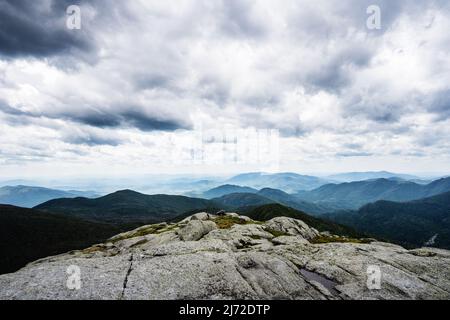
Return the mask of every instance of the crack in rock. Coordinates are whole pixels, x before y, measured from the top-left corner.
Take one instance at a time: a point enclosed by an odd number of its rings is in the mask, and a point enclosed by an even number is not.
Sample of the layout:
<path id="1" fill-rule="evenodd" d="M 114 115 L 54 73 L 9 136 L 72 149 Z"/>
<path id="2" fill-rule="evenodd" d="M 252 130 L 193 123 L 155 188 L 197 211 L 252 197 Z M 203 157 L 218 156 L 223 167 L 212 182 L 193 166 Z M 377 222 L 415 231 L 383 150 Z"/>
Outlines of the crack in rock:
<path id="1" fill-rule="evenodd" d="M 121 301 L 124 297 L 125 291 L 126 290 L 129 276 L 133 268 L 133 254 L 131 254 L 129 260 L 130 262 L 123 282 L 122 291 L 120 295 L 120 299 Z"/>

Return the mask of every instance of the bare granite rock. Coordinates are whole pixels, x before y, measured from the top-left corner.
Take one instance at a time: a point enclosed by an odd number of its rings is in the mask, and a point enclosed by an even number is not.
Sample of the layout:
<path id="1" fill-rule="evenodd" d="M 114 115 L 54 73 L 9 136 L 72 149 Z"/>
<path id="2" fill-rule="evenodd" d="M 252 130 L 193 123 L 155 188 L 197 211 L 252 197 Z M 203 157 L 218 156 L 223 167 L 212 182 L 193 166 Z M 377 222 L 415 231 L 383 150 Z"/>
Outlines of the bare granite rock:
<path id="1" fill-rule="evenodd" d="M 291 235 L 304 237 L 302 238 L 310 240 L 316 237 L 320 234 L 317 230 L 308 226 L 307 224 L 300 220 L 294 219 L 288 219 L 284 217 L 278 217 L 270 220 L 266 223 L 267 227 L 273 230 Z"/>
<path id="2" fill-rule="evenodd" d="M 236 214 L 218 216 L 200 213 L 175 224 L 161 224 L 146 226 L 115 236 L 105 243 L 96 245 L 89 248 L 39 260 L 14 273 L 0 276 L 0 299 L 332 299 L 450 299 L 450 251 L 430 248 L 407 250 L 399 246 L 380 242 L 362 243 L 329 243 L 315 244 L 311 242 L 320 233 L 299 220 L 281 217 L 263 223 L 241 218 Z M 69 266 L 77 266 L 80 271 L 80 289 L 73 289 L 68 283 L 73 275 L 67 273 Z M 370 280 L 369 269 L 374 267 L 380 270 L 380 286 L 378 290 L 367 285 Z M 237 223 L 220 230 L 221 224 L 213 221 L 228 217 Z"/>
<path id="3" fill-rule="evenodd" d="M 187 224 L 183 226 L 177 231 L 177 235 L 184 241 L 195 241 L 200 239 L 211 231 L 217 228 L 216 224 L 212 221 L 194 220 L 190 220 Z"/>

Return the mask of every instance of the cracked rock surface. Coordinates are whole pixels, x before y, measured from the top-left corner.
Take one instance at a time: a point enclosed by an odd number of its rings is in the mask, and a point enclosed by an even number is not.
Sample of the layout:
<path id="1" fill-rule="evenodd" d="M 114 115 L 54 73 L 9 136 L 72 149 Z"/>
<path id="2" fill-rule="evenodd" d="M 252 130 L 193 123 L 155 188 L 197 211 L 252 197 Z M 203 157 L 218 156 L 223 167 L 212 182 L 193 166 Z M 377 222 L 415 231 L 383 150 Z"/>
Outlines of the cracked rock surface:
<path id="1" fill-rule="evenodd" d="M 396 245 L 381 242 L 361 243 L 311 243 L 320 233 L 299 220 L 280 217 L 261 223 L 234 214 L 218 217 L 205 213 L 198 213 L 175 224 L 161 224 L 146 226 L 115 236 L 105 243 L 85 249 L 39 260 L 14 273 L 0 276 L 0 299 L 334 299 L 450 299 L 450 251 L 431 248 L 408 250 Z M 80 290 L 72 290 L 67 287 L 68 274 L 67 268 L 73 265 L 80 267 Z M 369 278 L 367 271 L 368 266 L 377 266 L 381 272 L 380 289 L 369 289 L 367 285 Z"/>

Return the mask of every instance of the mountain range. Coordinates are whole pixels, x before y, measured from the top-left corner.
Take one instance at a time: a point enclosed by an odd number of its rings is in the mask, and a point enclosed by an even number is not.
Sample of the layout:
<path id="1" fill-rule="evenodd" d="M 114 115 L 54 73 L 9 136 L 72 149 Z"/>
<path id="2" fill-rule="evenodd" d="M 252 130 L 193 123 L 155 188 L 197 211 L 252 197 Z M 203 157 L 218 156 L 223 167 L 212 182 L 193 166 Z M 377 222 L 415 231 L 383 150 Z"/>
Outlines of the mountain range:
<path id="1" fill-rule="evenodd" d="M 69 211 L 66 203 L 66 208 L 52 206 L 53 212 L 41 211 L 49 209 L 49 205 L 38 206 L 42 210 L 23 208 L 7 205 L 0 205 L 0 251 L 2 258 L 0 264 L 0 274 L 15 271 L 27 263 L 40 258 L 86 247 L 105 240 L 113 235 L 141 226 L 146 221 L 153 221 L 157 223 L 174 220 L 179 221 L 184 218 L 202 210 L 199 209 L 185 212 L 173 219 L 171 214 L 167 215 L 156 215 L 148 213 L 139 221 L 127 214 L 127 219 L 108 216 L 99 218 L 93 211 L 80 213 L 82 206 L 76 208 L 82 198 L 77 199 L 65 199 L 49 201 L 55 205 L 62 200 L 71 200 L 71 207 Z M 353 236 L 353 237 L 362 235 L 349 227 L 345 227 L 334 222 L 312 217 L 300 211 L 277 204 L 271 204 L 263 206 L 249 208 L 243 214 L 257 220 L 265 221 L 277 217 L 285 216 L 300 219 L 320 230 L 326 230 L 340 235 Z M 155 200 L 135 192 L 123 191 L 111 195 L 105 199 L 113 198 L 116 202 L 121 198 L 121 211 L 126 212 L 132 212 L 136 207 L 129 206 L 133 199 L 155 204 Z M 183 198 L 184 202 L 180 202 L 177 195 L 163 198 L 158 197 L 158 201 L 166 206 L 178 199 L 177 209 L 181 211 L 192 206 L 192 203 Z M 97 200 L 96 205 L 95 210 L 101 210 Z M 213 213 L 219 210 L 210 208 Z"/>
<path id="2" fill-rule="evenodd" d="M 211 189 L 205 192 L 201 195 L 202 198 L 209 199 L 221 197 L 228 194 L 235 193 L 256 193 L 259 191 L 258 190 L 250 187 L 234 185 L 229 184 L 225 184 Z"/>
<path id="3" fill-rule="evenodd" d="M 259 172 L 254 173 L 248 173 L 237 175 L 225 181 L 226 184 L 231 184 L 250 187 L 258 189 L 265 188 L 270 188 L 279 189 L 288 192 L 296 192 L 300 190 L 311 190 L 330 182 L 330 180 L 325 179 L 313 176 L 303 175 L 292 173 L 274 173 L 274 174 Z"/>
<path id="4" fill-rule="evenodd" d="M 0 204 L 6 204 L 28 208 L 34 207 L 39 204 L 50 200 L 59 198 L 92 197 L 97 197 L 98 193 L 87 191 L 73 191 L 75 190 L 66 191 L 41 187 L 20 185 L 16 186 L 8 186 L 0 187 Z"/>
<path id="5" fill-rule="evenodd" d="M 257 194 L 265 197 L 273 201 L 298 210 L 306 212 L 310 214 L 318 215 L 324 213 L 329 212 L 334 210 L 334 207 L 322 205 L 311 202 L 305 201 L 293 195 L 277 189 L 268 188 L 264 188 L 259 190 Z"/>
<path id="6" fill-rule="evenodd" d="M 302 191 L 295 194 L 296 197 L 305 201 L 337 208 L 348 209 L 357 209 L 366 204 L 380 200 L 401 201 L 407 201 L 419 199 L 450 191 L 450 178 L 443 178 L 436 180 L 424 185 L 412 182 L 395 179 L 383 179 L 367 180 L 336 184 L 327 184 L 310 191 Z"/>
<path id="7" fill-rule="evenodd" d="M 66 198 L 51 200 L 33 208 L 42 211 L 64 214 L 86 219 L 92 221 L 97 221 L 115 223 L 127 223 L 136 222 L 149 223 L 165 221 L 173 218 L 187 211 L 212 207 L 214 207 L 214 203 L 208 200 L 175 195 L 148 195 L 130 190 L 121 190 L 99 198 L 91 199 L 81 197 L 77 198 Z"/>
<path id="8" fill-rule="evenodd" d="M 251 193 L 231 193 L 221 197 L 210 199 L 215 203 L 219 205 L 220 207 L 228 209 L 241 209 L 254 207 L 267 204 L 274 203 L 274 201 L 263 196 L 257 194 Z"/>
<path id="9" fill-rule="evenodd" d="M 178 221 L 194 213 L 202 211 L 213 213 L 223 210 L 235 212 L 263 221 L 276 217 L 285 216 L 303 220 L 320 231 L 329 230 L 338 235 L 345 234 L 357 237 L 364 235 L 400 244 L 406 247 L 433 246 L 441 248 L 450 248 L 450 178 L 442 178 L 423 185 L 398 177 L 339 183 L 328 183 L 312 190 L 288 193 L 280 189 L 266 187 L 259 189 L 243 185 L 224 184 L 200 192 L 201 198 L 161 194 L 149 195 L 129 190 L 122 190 L 100 197 L 90 198 L 77 195 L 96 195 L 90 192 L 66 191 L 37 187 L 18 186 L 0 188 L 0 203 L 18 203 L 23 207 L 36 204 L 32 210 L 0 204 L 0 252 L 5 258 L 0 269 L 6 272 L 10 271 L 33 259 L 74 249 L 100 241 L 113 234 L 150 223 Z M 266 179 L 265 174 L 255 173 L 242 176 L 243 181 L 251 178 Z M 280 177 L 294 177 L 289 174 L 280 174 L 276 180 Z M 24 249 L 12 251 L 12 247 Z M 274 174 L 269 180 L 273 182 Z"/>
<path id="10" fill-rule="evenodd" d="M 450 192 L 446 192 L 438 195 L 418 200 L 403 202 L 395 202 L 383 200 L 368 204 L 355 211 L 342 211 L 324 215 L 323 217 L 354 228 L 359 231 L 409 247 L 415 247 L 427 245 L 450 249 Z"/>
<path id="11" fill-rule="evenodd" d="M 366 180 L 386 178 L 385 179 L 395 178 L 403 180 L 421 180 L 420 177 L 414 175 L 394 173 L 386 171 L 371 171 L 367 172 L 350 172 L 331 175 L 327 176 L 328 179 L 340 182 L 349 182 Z"/>
<path id="12" fill-rule="evenodd" d="M 337 210 L 356 209 L 366 204 L 379 200 L 406 201 L 418 199 L 450 191 L 450 178 L 442 178 L 428 183 L 407 181 L 402 178 L 414 178 L 416 176 L 402 175 L 384 172 L 367 173 L 367 176 L 383 175 L 391 177 L 340 183 L 328 183 L 312 190 L 302 190 L 295 193 L 288 193 L 278 188 L 265 187 L 259 190 L 244 184 L 255 177 L 261 177 L 261 173 L 251 173 L 242 175 L 243 179 L 234 177 L 244 185 L 221 185 L 197 195 L 200 197 L 211 199 L 221 204 L 232 207 L 260 205 L 266 203 L 276 202 L 313 214 L 320 214 L 332 212 Z M 358 176 L 364 177 L 366 173 L 354 173 Z"/>

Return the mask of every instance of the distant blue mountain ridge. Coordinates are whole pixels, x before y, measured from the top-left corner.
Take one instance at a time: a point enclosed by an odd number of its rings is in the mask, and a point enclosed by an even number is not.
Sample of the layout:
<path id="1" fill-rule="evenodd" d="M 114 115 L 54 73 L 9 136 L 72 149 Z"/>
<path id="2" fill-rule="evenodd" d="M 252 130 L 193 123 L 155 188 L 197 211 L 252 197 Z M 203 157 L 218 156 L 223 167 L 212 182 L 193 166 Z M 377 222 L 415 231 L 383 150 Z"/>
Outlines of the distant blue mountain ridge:
<path id="1" fill-rule="evenodd" d="M 31 208 L 39 204 L 53 199 L 62 198 L 68 198 L 85 197 L 90 198 L 99 196 L 98 193 L 91 191 L 76 191 L 74 190 L 66 191 L 41 187 L 18 185 L 16 186 L 5 186 L 0 188 L 0 204 L 4 204 L 17 206 L 27 208 Z"/>

